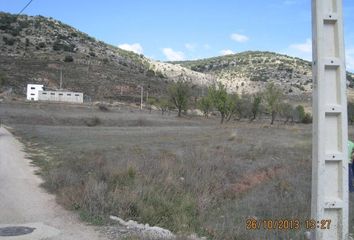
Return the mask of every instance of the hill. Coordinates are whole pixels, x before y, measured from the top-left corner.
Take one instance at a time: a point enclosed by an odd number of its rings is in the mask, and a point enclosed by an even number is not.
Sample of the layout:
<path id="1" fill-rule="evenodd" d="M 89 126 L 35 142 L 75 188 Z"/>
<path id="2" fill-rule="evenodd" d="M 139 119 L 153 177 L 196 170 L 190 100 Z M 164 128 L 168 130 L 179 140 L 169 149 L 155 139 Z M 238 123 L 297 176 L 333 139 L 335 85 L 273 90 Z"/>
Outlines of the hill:
<path id="1" fill-rule="evenodd" d="M 159 95 L 164 94 L 167 84 L 171 81 L 182 79 L 190 82 L 194 85 L 199 85 L 202 79 L 207 77 L 203 74 L 169 64 L 156 62 L 141 55 L 136 54 L 102 42 L 72 27 L 54 19 L 40 16 L 29 16 L 23 15 L 17 16 L 5 13 L 0 13 L 0 76 L 3 90 L 24 96 L 27 83 L 34 83 L 43 84 L 50 88 L 58 89 L 60 80 L 60 71 L 62 71 L 64 80 L 63 88 L 84 92 L 89 99 L 110 99 L 131 100 L 140 94 L 139 84 L 149 88 L 152 95 Z"/>
<path id="2" fill-rule="evenodd" d="M 108 100 L 137 101 L 140 96 L 140 90 L 139 86 L 143 85 L 145 89 L 149 89 L 149 95 L 158 97 L 166 94 L 167 85 L 172 81 L 182 80 L 190 82 L 193 88 L 199 92 L 200 86 L 207 86 L 216 82 L 221 82 L 227 86 L 230 91 L 245 92 L 250 93 L 263 90 L 267 82 L 274 81 L 282 87 L 285 93 L 291 97 L 310 100 L 312 86 L 311 63 L 301 59 L 269 52 L 250 51 L 236 54 L 192 61 L 174 62 L 167 63 L 156 61 L 102 42 L 70 26 L 52 18 L 48 18 L 41 16 L 14 15 L 0 12 L 0 92 L 24 96 L 26 85 L 30 83 L 42 84 L 52 89 L 59 89 L 60 73 L 63 72 L 63 88 L 70 90 L 84 92 L 86 100 Z M 354 75 L 348 73 L 348 85 L 353 87 Z"/>
<path id="3" fill-rule="evenodd" d="M 216 77 L 219 81 L 224 83 L 231 91 L 246 92 L 255 92 L 264 89 L 266 82 L 273 81 L 280 85 L 285 93 L 291 95 L 299 95 L 303 94 L 308 95 L 312 92 L 312 73 L 311 62 L 298 58 L 271 52 L 249 51 L 236 54 L 191 61 L 172 62 L 197 72 L 206 73 Z M 354 75 L 348 72 L 347 77 L 349 86 L 353 87 Z"/>

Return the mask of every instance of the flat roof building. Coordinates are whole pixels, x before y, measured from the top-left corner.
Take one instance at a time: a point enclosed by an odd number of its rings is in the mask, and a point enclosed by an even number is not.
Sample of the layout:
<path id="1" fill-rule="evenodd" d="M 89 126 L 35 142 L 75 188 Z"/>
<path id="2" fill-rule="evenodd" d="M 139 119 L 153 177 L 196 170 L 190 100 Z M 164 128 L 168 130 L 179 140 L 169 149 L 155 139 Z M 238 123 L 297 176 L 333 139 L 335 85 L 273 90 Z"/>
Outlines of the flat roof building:
<path id="1" fill-rule="evenodd" d="M 74 92 L 62 90 L 55 91 L 53 90 L 44 90 L 44 86 L 43 85 L 35 84 L 28 84 L 27 87 L 27 100 L 34 101 L 45 101 L 60 102 L 79 103 L 83 103 L 83 93 L 78 92 Z"/>
<path id="2" fill-rule="evenodd" d="M 34 101 L 38 101 L 38 93 L 39 91 L 43 91 L 43 87 L 44 87 L 43 85 L 35 84 L 28 84 L 27 87 L 27 100 Z"/>
<path id="3" fill-rule="evenodd" d="M 79 103 L 83 103 L 83 93 L 78 92 L 58 91 L 39 91 L 38 96 L 38 100 L 41 101 L 45 101 L 62 102 Z"/>

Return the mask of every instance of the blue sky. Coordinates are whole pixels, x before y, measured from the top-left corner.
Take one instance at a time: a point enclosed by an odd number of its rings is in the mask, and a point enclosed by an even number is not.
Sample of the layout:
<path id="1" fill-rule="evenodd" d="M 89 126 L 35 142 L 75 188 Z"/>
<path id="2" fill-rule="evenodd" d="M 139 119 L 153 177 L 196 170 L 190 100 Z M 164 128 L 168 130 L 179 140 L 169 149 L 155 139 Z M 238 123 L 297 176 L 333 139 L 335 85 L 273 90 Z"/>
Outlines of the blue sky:
<path id="1" fill-rule="evenodd" d="M 311 0 L 254 0 L 250 1 L 240 0 L 177 0 L 173 1 L 161 0 L 103 0 L 99 1 L 67 0 L 33 0 L 32 4 L 24 11 L 25 14 L 49 16 L 59 20 L 110 44 L 135 51 L 151 58 L 164 61 L 169 60 L 177 60 L 196 59 L 249 50 L 262 50 L 278 52 L 311 60 Z M 354 71 L 354 0 L 343 0 L 344 9 L 345 37 L 348 69 Z M 29 0 L 0 0 L 0 11 L 17 13 Z"/>

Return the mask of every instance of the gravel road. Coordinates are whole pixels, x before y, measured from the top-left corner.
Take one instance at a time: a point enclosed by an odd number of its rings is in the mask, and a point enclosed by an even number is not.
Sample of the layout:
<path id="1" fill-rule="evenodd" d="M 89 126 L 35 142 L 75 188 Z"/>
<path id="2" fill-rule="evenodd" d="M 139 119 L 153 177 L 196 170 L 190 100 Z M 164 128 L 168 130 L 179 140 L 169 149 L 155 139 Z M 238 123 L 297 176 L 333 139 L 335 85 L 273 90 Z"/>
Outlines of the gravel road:
<path id="1" fill-rule="evenodd" d="M 80 222 L 78 218 L 75 214 L 65 210 L 56 203 L 54 195 L 49 194 L 43 189 L 39 187 L 42 180 L 38 176 L 34 174 L 35 169 L 25 155 L 22 144 L 4 128 L 0 128 L 0 240 L 10 239 L 15 240 L 44 239 L 49 240 L 104 240 L 105 238 L 99 234 L 95 227 L 86 225 Z M 34 229 L 32 233 L 15 237 L 2 236 L 9 226 L 22 226 Z"/>

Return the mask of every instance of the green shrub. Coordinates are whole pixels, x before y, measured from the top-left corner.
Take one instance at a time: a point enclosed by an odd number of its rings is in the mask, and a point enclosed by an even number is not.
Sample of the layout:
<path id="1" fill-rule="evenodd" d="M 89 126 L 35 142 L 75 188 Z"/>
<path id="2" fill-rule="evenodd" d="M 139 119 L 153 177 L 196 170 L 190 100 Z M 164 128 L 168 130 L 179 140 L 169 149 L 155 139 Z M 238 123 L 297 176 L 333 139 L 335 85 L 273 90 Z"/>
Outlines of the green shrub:
<path id="1" fill-rule="evenodd" d="M 302 105 L 298 105 L 295 109 L 295 114 L 294 119 L 295 117 L 296 121 L 301 122 L 303 122 L 303 120 L 305 117 L 305 111 L 303 106 Z"/>

